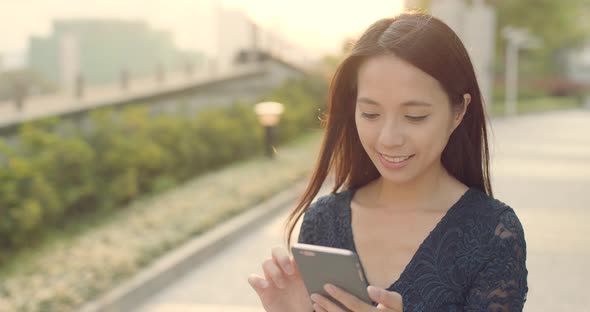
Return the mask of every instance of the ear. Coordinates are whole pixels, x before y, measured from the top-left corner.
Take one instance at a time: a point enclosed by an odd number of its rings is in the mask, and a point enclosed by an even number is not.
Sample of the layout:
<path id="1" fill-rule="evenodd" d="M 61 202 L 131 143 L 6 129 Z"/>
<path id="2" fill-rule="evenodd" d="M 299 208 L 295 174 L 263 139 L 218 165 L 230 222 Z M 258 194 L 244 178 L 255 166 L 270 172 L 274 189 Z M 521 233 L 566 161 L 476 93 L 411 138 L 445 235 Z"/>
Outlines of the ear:
<path id="1" fill-rule="evenodd" d="M 468 107 L 471 102 L 471 96 L 468 92 L 463 95 L 463 101 L 462 105 L 457 106 L 457 110 L 454 110 L 453 123 L 453 130 L 457 128 L 460 124 L 465 114 Z"/>

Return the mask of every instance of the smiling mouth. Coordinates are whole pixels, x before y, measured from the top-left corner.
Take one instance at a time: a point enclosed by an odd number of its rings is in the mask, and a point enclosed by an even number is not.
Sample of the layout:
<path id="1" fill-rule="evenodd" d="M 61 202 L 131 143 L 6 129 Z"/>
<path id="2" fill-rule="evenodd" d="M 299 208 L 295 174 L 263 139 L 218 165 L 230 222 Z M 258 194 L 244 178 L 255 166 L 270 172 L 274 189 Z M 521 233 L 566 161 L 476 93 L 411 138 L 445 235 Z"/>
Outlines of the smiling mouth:
<path id="1" fill-rule="evenodd" d="M 396 163 L 400 163 L 404 161 L 409 159 L 415 155 L 403 156 L 390 156 L 385 154 L 379 153 L 383 158 L 389 162 Z"/>

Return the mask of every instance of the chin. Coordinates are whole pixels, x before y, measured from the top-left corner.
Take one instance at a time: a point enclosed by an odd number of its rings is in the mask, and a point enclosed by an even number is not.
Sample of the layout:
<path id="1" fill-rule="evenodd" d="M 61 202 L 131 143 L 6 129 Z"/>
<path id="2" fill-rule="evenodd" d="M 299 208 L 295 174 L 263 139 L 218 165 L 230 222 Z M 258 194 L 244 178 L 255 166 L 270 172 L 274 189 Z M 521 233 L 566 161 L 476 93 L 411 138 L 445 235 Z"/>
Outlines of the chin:
<path id="1" fill-rule="evenodd" d="M 401 184 L 408 183 L 416 179 L 417 175 L 415 169 L 416 161 L 416 157 L 413 158 L 409 164 L 404 167 L 400 168 L 389 168 L 384 166 L 378 156 L 375 162 L 373 159 L 373 163 L 376 167 L 382 178 L 388 182 L 397 184 Z"/>
<path id="2" fill-rule="evenodd" d="M 409 172 L 405 167 L 403 171 L 396 171 L 391 169 L 385 168 L 380 164 L 379 163 L 376 167 L 380 175 L 383 179 L 393 183 L 403 183 L 408 182 L 414 179 L 415 178 L 413 173 Z"/>
<path id="3" fill-rule="evenodd" d="M 385 172 L 385 174 L 382 173 L 384 172 L 380 172 L 381 174 L 381 178 L 387 182 L 389 183 L 396 184 L 403 184 L 411 182 L 416 177 L 412 176 L 409 176 L 405 174 L 393 174 L 389 172 Z"/>

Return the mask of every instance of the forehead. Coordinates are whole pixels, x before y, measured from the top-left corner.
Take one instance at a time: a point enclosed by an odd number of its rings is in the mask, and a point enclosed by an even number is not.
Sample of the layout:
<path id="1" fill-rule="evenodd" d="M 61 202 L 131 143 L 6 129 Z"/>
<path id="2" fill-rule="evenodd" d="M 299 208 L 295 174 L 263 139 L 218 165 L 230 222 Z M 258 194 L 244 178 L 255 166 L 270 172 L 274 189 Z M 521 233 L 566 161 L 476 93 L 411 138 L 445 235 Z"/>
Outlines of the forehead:
<path id="1" fill-rule="evenodd" d="M 415 101 L 423 101 L 435 104 L 442 101 L 447 102 L 447 95 L 438 81 L 431 76 L 397 56 L 391 55 L 382 55 L 369 58 L 359 67 L 358 76 L 358 92 L 357 97 L 366 96 L 378 101 L 392 102 Z"/>

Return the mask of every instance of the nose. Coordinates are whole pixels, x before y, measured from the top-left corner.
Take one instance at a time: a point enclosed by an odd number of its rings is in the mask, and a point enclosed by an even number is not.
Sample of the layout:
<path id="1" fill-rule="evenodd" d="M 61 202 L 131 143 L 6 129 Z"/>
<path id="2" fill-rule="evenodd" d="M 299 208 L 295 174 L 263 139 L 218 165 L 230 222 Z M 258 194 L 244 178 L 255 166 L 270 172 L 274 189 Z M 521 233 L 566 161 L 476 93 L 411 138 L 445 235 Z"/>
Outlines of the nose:
<path id="1" fill-rule="evenodd" d="M 379 139 L 379 143 L 382 147 L 387 148 L 399 147 L 403 145 L 406 137 L 404 133 L 404 130 L 400 124 L 400 123 L 393 120 L 385 122 L 383 126 L 380 130 Z"/>

